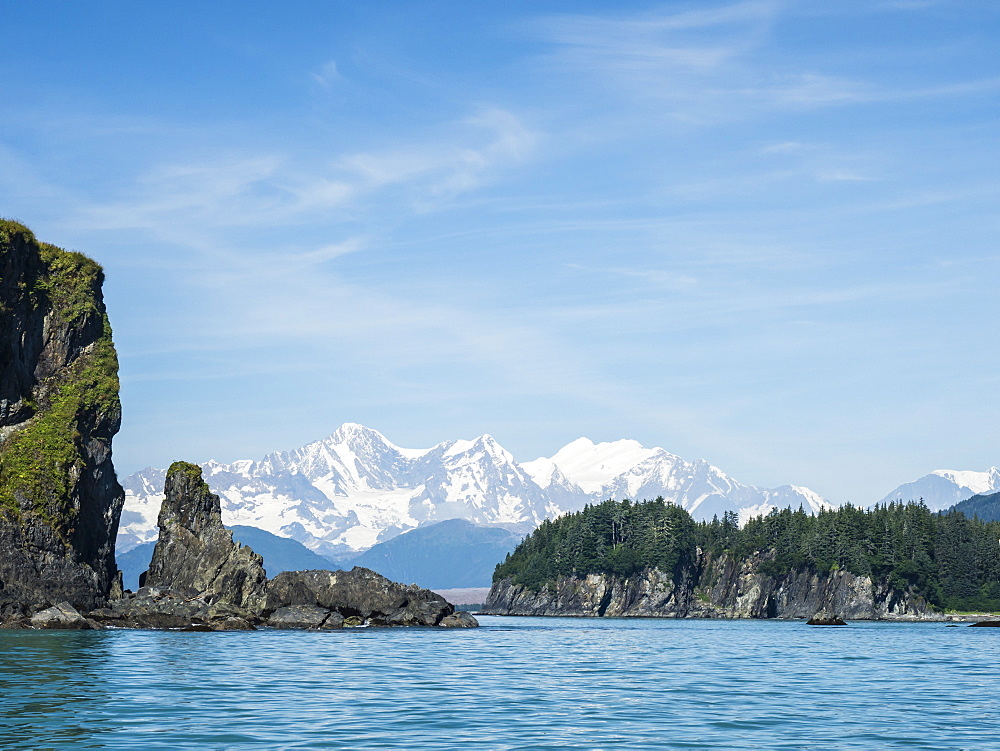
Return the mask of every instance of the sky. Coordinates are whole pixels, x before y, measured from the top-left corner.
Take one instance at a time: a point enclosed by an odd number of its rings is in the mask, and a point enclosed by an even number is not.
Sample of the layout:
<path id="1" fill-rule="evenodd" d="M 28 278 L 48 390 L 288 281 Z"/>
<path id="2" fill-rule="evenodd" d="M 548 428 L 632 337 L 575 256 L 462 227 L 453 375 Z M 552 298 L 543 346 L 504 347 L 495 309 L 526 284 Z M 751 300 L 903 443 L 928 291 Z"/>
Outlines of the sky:
<path id="1" fill-rule="evenodd" d="M 748 0 L 744 2 L 194 2 L 0 1 L 5 53 L 0 58 L 0 215 L 21 220 L 42 240 L 95 257 L 106 269 L 105 295 L 121 364 L 123 424 L 113 449 L 119 475 L 181 459 L 230 461 L 295 448 L 358 421 L 413 449 L 489 432 L 521 462 L 552 454 L 574 438 L 638 440 L 690 459 L 704 458 L 746 484 L 808 486 L 833 501 L 866 504 L 937 468 L 984 470 L 1000 463 L 1000 356 L 996 283 L 1000 273 L 1000 5 L 987 0 Z"/>

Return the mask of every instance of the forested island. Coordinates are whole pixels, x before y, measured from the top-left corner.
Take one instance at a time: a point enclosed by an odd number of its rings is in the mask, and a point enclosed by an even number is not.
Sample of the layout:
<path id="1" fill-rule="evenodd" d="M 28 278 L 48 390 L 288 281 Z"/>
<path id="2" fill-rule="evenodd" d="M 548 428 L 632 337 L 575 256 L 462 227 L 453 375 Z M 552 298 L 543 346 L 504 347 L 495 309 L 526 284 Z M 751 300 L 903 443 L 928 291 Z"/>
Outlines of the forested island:
<path id="1" fill-rule="evenodd" d="M 496 569 L 486 612 L 558 615 L 647 615 L 719 617 L 804 617 L 824 607 L 854 618 L 931 618 L 944 611 L 995 611 L 1000 609 L 1000 522 L 984 522 L 957 512 L 934 514 L 921 503 L 896 503 L 865 510 L 848 505 L 812 515 L 802 510 L 777 510 L 739 527 L 734 512 L 708 522 L 696 523 L 686 511 L 661 499 L 643 502 L 608 501 L 542 524 Z"/>

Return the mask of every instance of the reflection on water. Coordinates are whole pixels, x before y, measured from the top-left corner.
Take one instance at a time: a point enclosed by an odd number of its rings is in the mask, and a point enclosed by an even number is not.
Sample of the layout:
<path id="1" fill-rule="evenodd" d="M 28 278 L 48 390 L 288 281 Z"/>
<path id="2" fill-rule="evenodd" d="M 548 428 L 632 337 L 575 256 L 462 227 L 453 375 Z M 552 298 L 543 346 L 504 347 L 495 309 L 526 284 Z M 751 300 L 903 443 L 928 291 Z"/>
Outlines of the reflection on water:
<path id="1" fill-rule="evenodd" d="M 474 743 L 485 748 L 866 748 L 881 747 L 946 748 L 991 747 L 1000 735 L 1000 710 L 995 672 L 1000 645 L 1000 630 L 951 628 L 943 624 L 856 624 L 840 629 L 811 628 L 800 622 L 539 619 L 484 617 L 480 630 L 368 629 L 337 632 L 0 632 L 0 748 L 466 748 Z"/>

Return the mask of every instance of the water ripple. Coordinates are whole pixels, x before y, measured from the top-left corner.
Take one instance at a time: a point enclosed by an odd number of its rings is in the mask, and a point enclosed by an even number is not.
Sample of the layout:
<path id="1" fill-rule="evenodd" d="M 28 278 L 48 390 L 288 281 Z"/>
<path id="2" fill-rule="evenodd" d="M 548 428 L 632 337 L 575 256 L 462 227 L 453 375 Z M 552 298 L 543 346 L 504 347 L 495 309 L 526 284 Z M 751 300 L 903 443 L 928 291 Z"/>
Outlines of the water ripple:
<path id="1" fill-rule="evenodd" d="M 995 677 L 1000 635 L 985 629 L 949 629 L 941 624 L 856 623 L 841 629 L 816 629 L 799 622 L 538 619 L 485 617 L 479 630 L 371 629 L 330 632 L 277 632 L 172 633 L 136 631 L 74 632 L 0 632 L 0 747 L 7 749 L 207 749 L 465 748 L 473 744 L 489 749 L 880 748 L 978 748 L 992 746 L 1000 735 L 1000 706 Z"/>

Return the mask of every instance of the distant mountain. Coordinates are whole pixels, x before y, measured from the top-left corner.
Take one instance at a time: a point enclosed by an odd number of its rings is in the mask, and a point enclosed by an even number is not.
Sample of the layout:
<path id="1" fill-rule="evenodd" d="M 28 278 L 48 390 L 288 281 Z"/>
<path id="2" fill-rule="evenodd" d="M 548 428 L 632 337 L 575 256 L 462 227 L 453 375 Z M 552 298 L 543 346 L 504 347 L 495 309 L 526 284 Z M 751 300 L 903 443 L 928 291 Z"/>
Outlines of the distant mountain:
<path id="1" fill-rule="evenodd" d="M 349 557 L 407 531 L 451 519 L 463 519 L 477 526 L 503 526 L 526 535 L 542 521 L 608 498 L 640 500 L 660 496 L 683 507 L 700 520 L 735 510 L 743 520 L 778 507 L 802 505 L 812 511 L 832 505 L 809 489 L 790 485 L 768 490 L 738 482 L 704 460 L 689 462 L 660 448 L 646 448 L 631 440 L 595 444 L 584 437 L 572 442 L 551 457 L 520 464 L 488 434 L 472 440 L 448 441 L 428 449 L 406 449 L 396 446 L 375 430 L 348 422 L 329 437 L 290 452 L 275 452 L 258 461 L 239 461 L 228 465 L 210 460 L 202 465 L 207 483 L 221 498 L 225 524 L 251 526 L 299 541 L 314 552 L 337 560 Z M 156 519 L 162 497 L 164 470 L 149 468 L 125 478 L 126 499 L 117 546 L 122 551 L 156 538 Z"/>
<path id="2" fill-rule="evenodd" d="M 976 495 L 953 506 L 950 510 L 958 511 L 970 518 L 977 517 L 983 521 L 1000 521 L 1000 492 L 986 495 Z"/>
<path id="3" fill-rule="evenodd" d="M 248 546 L 264 558 L 264 568 L 270 578 L 284 571 L 321 569 L 335 570 L 341 567 L 327 559 L 314 553 L 300 543 L 290 539 L 277 536 L 260 529 L 244 526 L 232 526 L 231 530 L 235 541 Z M 155 540 L 141 544 L 125 552 L 115 554 L 118 567 L 123 573 L 123 583 L 125 588 L 134 591 L 138 589 L 138 580 L 141 573 L 147 570 L 152 556 Z"/>
<path id="4" fill-rule="evenodd" d="M 137 591 L 139 587 L 138 583 L 140 575 L 148 569 L 156 542 L 152 541 L 140 544 L 123 553 L 121 552 L 116 553 L 116 562 L 123 575 L 123 585 L 126 590 Z"/>
<path id="5" fill-rule="evenodd" d="M 285 571 L 316 570 L 335 570 L 342 567 L 324 557 L 313 552 L 300 543 L 292 539 L 278 536 L 264 530 L 249 526 L 235 525 L 231 527 L 234 540 L 243 545 L 248 546 L 263 557 L 265 570 L 269 578 Z"/>
<path id="6" fill-rule="evenodd" d="M 971 471 L 937 470 L 915 481 L 901 485 L 881 499 L 880 504 L 914 501 L 922 499 L 931 511 L 945 510 L 966 499 L 1000 490 L 1000 470 L 994 466 L 985 471 Z"/>
<path id="7" fill-rule="evenodd" d="M 550 458 L 542 458 L 521 465 L 541 487 L 567 494 L 582 491 L 591 503 L 607 499 L 653 499 L 660 496 L 682 507 L 698 520 L 708 520 L 727 511 L 738 511 L 742 523 L 752 516 L 765 514 L 775 508 L 802 506 L 811 513 L 834 505 L 807 488 L 789 485 L 773 489 L 764 489 L 738 482 L 704 460 L 687 461 L 660 448 L 647 449 L 633 439 L 595 444 L 584 437 L 570 443 Z M 576 510 L 584 505 L 578 502 L 566 510 Z"/>
<path id="8" fill-rule="evenodd" d="M 463 519 L 453 519 L 412 530 L 377 545 L 360 555 L 341 564 L 345 568 L 355 565 L 369 568 L 395 581 L 417 584 L 429 589 L 444 589 L 486 587 L 490 585 L 495 567 L 518 545 L 523 535 L 498 527 L 477 526 Z"/>

